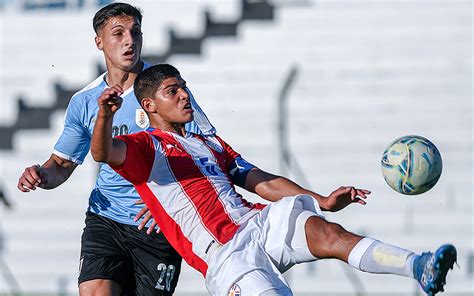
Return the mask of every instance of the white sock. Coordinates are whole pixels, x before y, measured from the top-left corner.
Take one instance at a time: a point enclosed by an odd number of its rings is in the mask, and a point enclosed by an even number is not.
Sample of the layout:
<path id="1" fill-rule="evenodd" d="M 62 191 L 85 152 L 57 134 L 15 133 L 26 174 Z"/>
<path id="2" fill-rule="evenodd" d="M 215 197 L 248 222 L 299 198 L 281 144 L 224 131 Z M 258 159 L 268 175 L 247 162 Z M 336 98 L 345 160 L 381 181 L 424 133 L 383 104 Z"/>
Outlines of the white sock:
<path id="1" fill-rule="evenodd" d="M 414 278 L 413 271 L 413 263 L 416 256 L 413 252 L 394 246 L 386 244 L 371 238 L 363 238 L 351 251 L 349 255 L 348 263 L 352 266 L 359 270 L 371 273 L 384 273 L 400 275 Z"/>

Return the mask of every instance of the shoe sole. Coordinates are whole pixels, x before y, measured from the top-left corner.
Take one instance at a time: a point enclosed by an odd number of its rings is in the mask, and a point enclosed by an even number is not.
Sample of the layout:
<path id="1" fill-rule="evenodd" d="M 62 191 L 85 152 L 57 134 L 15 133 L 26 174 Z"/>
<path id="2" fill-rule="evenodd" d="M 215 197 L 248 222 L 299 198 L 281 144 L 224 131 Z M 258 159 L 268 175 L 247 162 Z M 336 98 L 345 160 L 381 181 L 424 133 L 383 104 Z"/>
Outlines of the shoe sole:
<path id="1" fill-rule="evenodd" d="M 452 269 L 457 260 L 457 252 L 455 247 L 451 245 L 444 245 L 437 250 L 435 254 L 434 268 L 436 272 L 435 277 L 426 292 L 430 296 L 432 296 L 441 291 L 442 293 L 444 290 L 444 286 L 446 282 L 446 276 L 449 270 Z"/>

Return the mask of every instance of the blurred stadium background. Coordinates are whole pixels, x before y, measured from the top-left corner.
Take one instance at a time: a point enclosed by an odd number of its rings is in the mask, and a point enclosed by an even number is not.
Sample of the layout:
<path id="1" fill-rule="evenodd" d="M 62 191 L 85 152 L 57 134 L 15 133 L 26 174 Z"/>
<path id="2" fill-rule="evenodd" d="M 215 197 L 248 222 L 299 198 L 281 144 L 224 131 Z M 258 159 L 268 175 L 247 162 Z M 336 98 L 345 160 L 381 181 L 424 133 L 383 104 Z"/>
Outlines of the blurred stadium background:
<path id="1" fill-rule="evenodd" d="M 455 243 L 459 251 L 459 266 L 449 275 L 446 295 L 474 295 L 473 170 L 473 104 L 472 81 L 473 49 L 472 0 L 287 0 L 263 1 L 241 0 L 145 0 L 129 2 L 143 9 L 144 59 L 153 63 L 166 61 L 178 67 L 201 105 L 222 136 L 248 159 L 264 169 L 290 177 L 324 195 L 343 183 L 371 189 L 373 193 L 367 206 L 354 206 L 327 218 L 342 224 L 348 229 L 420 252 L 447 242 Z M 63 186 L 54 190 L 22 194 L 15 187 L 24 167 L 46 160 L 62 128 L 64 110 L 71 95 L 98 75 L 104 68 L 101 54 L 93 44 L 92 17 L 99 7 L 112 1 L 74 0 L 0 0 L 0 92 L 1 96 L 0 123 L 0 295 L 77 295 L 77 276 L 80 240 L 88 195 L 94 183 L 97 166 L 90 157 Z M 335 260 L 296 266 L 285 275 L 297 295 L 422 295 L 412 279 L 360 273 Z M 434 189 L 420 196 L 409 197 L 398 194 L 388 187 L 381 176 L 380 161 L 384 149 L 394 139 L 406 134 L 417 134 L 428 138 L 438 146 L 444 161 L 443 175 Z M 200 275 L 184 265 L 176 295 L 206 295 L 204 284 Z"/>

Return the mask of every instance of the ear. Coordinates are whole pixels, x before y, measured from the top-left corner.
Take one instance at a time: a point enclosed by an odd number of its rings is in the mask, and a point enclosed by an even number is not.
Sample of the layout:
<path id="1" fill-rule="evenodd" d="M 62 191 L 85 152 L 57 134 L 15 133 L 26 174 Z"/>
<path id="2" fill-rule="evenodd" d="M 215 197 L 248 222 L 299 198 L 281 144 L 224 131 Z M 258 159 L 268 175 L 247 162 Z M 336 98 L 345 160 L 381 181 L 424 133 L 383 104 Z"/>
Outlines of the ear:
<path id="1" fill-rule="evenodd" d="M 145 98 L 141 100 L 141 105 L 144 110 L 148 113 L 153 113 L 157 111 L 156 105 L 153 99 L 149 98 Z"/>
<path id="2" fill-rule="evenodd" d="M 95 42 L 96 46 L 99 50 L 103 50 L 103 47 L 101 38 L 98 36 L 95 37 Z"/>

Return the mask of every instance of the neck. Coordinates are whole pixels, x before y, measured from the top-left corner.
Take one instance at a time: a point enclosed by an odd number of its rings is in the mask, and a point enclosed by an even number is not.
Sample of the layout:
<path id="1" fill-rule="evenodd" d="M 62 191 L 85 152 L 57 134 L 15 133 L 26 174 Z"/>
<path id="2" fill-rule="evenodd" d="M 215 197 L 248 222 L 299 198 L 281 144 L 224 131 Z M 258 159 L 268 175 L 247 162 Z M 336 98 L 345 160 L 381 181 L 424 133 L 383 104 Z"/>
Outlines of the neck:
<path id="1" fill-rule="evenodd" d="M 118 85 L 124 90 L 126 90 L 133 86 L 135 79 L 141 71 L 143 67 L 143 62 L 139 61 L 131 70 L 124 70 L 119 68 L 111 67 L 107 66 L 107 70 L 106 81 L 107 85 L 110 86 Z"/>
<path id="2" fill-rule="evenodd" d="M 150 127 L 155 129 L 159 129 L 163 131 L 174 133 L 184 137 L 186 135 L 185 124 L 183 123 L 179 123 L 161 122 L 155 122 L 150 124 Z"/>

